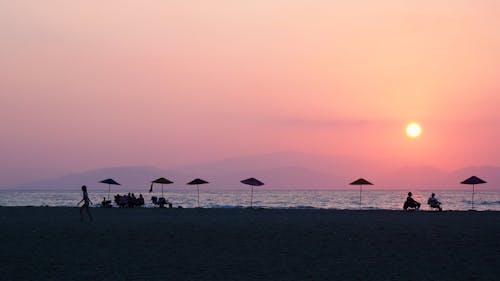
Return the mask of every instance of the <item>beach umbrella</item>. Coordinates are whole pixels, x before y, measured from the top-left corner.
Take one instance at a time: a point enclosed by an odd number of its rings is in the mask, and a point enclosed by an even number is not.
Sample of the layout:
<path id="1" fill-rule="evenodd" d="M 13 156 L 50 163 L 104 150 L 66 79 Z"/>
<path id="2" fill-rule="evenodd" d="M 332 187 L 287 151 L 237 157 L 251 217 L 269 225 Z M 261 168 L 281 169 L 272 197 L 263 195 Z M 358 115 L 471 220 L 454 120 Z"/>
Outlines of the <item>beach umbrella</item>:
<path id="1" fill-rule="evenodd" d="M 253 190 L 254 186 L 260 186 L 264 185 L 264 183 L 254 178 L 247 178 L 249 179 L 242 180 L 241 183 L 249 185 L 252 187 L 251 192 L 251 209 L 253 206 Z"/>
<path id="2" fill-rule="evenodd" d="M 153 184 L 161 184 L 162 190 L 162 197 L 164 197 L 164 195 L 163 188 L 164 184 L 172 184 L 173 182 L 163 177 L 161 177 L 151 182 L 150 192 L 152 192 L 152 191 Z"/>
<path id="3" fill-rule="evenodd" d="M 359 204 L 359 208 L 361 209 L 362 187 L 364 185 L 373 185 L 372 183 L 368 181 L 363 178 L 360 178 L 355 181 L 349 184 L 352 185 L 359 185 L 360 187 Z"/>
<path id="4" fill-rule="evenodd" d="M 100 183 L 108 184 L 108 200 L 110 200 L 110 186 L 113 185 L 120 185 L 119 183 L 114 180 L 110 178 L 100 181 Z"/>
<path id="5" fill-rule="evenodd" d="M 461 184 L 473 185 L 472 186 L 473 189 L 472 192 L 471 209 L 474 210 L 474 195 L 475 191 L 474 186 L 477 184 L 483 184 L 487 182 L 475 176 L 473 176 L 461 182 Z"/>
<path id="6" fill-rule="evenodd" d="M 199 185 L 203 184 L 207 184 L 210 183 L 202 179 L 197 178 L 193 180 L 192 181 L 187 183 L 187 185 L 196 185 L 197 187 L 198 203 L 198 208 L 200 207 L 199 192 Z"/>

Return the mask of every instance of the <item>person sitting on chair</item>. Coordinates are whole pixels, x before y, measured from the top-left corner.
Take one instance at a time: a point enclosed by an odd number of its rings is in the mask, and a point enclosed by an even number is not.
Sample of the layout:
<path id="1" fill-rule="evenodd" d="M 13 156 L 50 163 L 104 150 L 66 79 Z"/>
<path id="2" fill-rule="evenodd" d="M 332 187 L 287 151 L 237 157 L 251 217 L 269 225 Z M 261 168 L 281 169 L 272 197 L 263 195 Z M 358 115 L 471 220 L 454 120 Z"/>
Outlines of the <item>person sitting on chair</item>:
<path id="1" fill-rule="evenodd" d="M 408 196 L 403 206 L 404 210 L 407 210 L 409 208 L 413 208 L 417 210 L 419 210 L 419 209 L 421 205 L 420 203 L 412 198 L 412 192 L 408 192 Z"/>
<path id="2" fill-rule="evenodd" d="M 429 198 L 427 203 L 428 203 L 431 208 L 436 208 L 440 210 L 438 211 L 442 211 L 441 204 L 441 202 L 435 197 L 435 193 L 432 193 L 430 198 Z"/>
<path id="3" fill-rule="evenodd" d="M 160 208 L 164 208 L 167 203 L 168 203 L 166 199 L 164 197 L 160 197 L 158 200 L 158 204 Z"/>
<path id="4" fill-rule="evenodd" d="M 101 203 L 102 207 L 106 208 L 110 208 L 111 206 L 111 201 L 106 200 L 105 196 L 104 198 L 103 196 L 103 201 Z"/>

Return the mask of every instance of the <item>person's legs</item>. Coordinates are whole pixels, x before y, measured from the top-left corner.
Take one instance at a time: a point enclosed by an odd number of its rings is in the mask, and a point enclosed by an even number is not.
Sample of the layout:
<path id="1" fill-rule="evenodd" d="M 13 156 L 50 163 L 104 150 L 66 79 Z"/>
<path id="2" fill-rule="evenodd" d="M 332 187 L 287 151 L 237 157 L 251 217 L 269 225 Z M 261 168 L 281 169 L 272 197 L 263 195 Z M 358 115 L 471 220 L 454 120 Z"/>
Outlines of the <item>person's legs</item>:
<path id="1" fill-rule="evenodd" d="M 80 206 L 80 218 L 82 222 L 84 220 L 83 215 L 83 210 L 85 206 L 84 204 L 81 208 Z"/>
<path id="2" fill-rule="evenodd" d="M 87 210 L 87 211 L 90 221 L 94 220 L 93 219 L 93 218 L 90 211 L 88 204 L 86 208 Z"/>

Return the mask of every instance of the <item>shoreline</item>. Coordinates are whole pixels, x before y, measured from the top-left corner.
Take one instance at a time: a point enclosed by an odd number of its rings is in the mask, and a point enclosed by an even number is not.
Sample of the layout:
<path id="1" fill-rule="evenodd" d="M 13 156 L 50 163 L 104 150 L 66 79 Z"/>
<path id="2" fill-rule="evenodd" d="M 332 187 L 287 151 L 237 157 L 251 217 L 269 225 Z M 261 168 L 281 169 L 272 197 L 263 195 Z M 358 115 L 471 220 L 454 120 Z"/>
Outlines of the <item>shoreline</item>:
<path id="1" fill-rule="evenodd" d="M 180 208 L 176 207 L 170 208 L 160 208 L 156 206 L 148 206 L 128 208 L 130 207 L 121 208 L 114 206 L 111 208 L 104 208 L 100 206 L 90 206 L 91 210 L 142 210 L 140 209 L 151 210 L 157 209 L 160 210 L 249 210 L 258 211 L 262 210 L 277 211 L 321 211 L 344 212 L 392 212 L 415 213 L 468 213 L 472 212 L 485 213 L 500 213 L 500 210 L 476 210 L 478 209 L 463 210 L 445 209 L 441 211 L 427 209 L 415 210 L 410 210 L 406 211 L 402 209 L 385 209 L 373 208 L 351 209 L 324 208 L 310 207 L 254 207 L 236 206 L 214 207 L 184 207 Z M 0 208 L 27 208 L 31 209 L 40 208 L 69 209 L 78 209 L 81 207 L 75 206 L 51 206 L 47 205 L 43 206 L 4 206 L 0 205 Z"/>

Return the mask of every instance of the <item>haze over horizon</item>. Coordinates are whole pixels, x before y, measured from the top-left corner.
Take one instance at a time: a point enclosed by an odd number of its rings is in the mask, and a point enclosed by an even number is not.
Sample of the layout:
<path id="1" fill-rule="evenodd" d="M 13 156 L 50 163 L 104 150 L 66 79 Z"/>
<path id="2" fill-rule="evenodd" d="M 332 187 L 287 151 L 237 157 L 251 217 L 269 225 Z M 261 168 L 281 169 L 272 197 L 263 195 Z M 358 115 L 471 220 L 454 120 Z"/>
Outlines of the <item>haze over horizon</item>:
<path id="1" fill-rule="evenodd" d="M 481 187 L 485 190 L 500 190 L 500 167 L 486 166 L 470 167 L 449 171 L 426 166 L 410 166 L 388 169 L 375 161 L 371 163 L 345 156 L 330 156 L 307 154 L 289 151 L 268 154 L 252 155 L 229 158 L 217 161 L 174 167 L 167 169 L 151 166 L 128 166 L 108 167 L 76 172 L 51 178 L 32 181 L 20 182 L 13 186 L 3 187 L 8 189 L 17 188 L 42 190 L 51 189 L 75 189 L 83 184 L 88 186 L 91 190 L 101 190 L 104 186 L 100 181 L 107 178 L 112 178 L 122 185 L 117 189 L 133 191 L 148 190 L 151 181 L 160 177 L 166 177 L 174 183 L 168 185 L 168 189 L 177 189 L 184 190 L 189 187 L 185 184 L 195 178 L 201 178 L 211 183 L 203 189 L 238 189 L 242 188 L 241 180 L 251 177 L 256 177 L 265 183 L 264 189 L 352 189 L 351 182 L 360 177 L 368 178 L 374 185 L 369 189 L 382 190 L 387 189 L 408 190 L 438 190 L 451 189 L 458 190 L 471 187 L 462 186 L 460 182 L 471 175 L 477 175 L 487 180 L 488 185 Z"/>
<path id="2" fill-rule="evenodd" d="M 215 162 L 230 158 L 290 151 L 327 157 L 340 155 L 363 163 L 360 167 L 376 165 L 381 171 L 410 166 L 422 166 L 451 171 L 473 166 L 500 166 L 500 116 L 497 111 L 500 100 L 500 2 L 491 0 L 477 2 L 440 0 L 430 2 L 389 0 L 373 1 L 258 1 L 242 2 L 218 0 L 187 5 L 185 1 L 85 1 L 71 2 L 56 0 L 37 2 L 0 0 L 0 125 L 0 188 L 67 174 L 106 167 L 147 165 L 166 169 Z M 411 138 L 405 134 L 405 125 L 417 121 L 423 129 L 420 137 Z"/>

